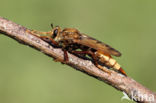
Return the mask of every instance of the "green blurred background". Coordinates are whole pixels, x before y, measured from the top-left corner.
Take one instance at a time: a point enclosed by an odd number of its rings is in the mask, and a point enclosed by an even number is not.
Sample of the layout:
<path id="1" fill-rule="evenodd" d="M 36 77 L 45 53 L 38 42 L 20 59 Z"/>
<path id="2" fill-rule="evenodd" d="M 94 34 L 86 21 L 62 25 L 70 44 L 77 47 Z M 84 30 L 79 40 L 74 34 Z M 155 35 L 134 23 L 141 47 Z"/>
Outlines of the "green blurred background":
<path id="1" fill-rule="evenodd" d="M 67 27 L 73 27 L 78 29 L 82 32 L 87 34 L 110 45 L 123 53 L 122 57 L 116 59 L 123 67 L 129 76 L 154 91 L 156 91 L 156 83 L 155 76 L 156 68 L 155 64 L 156 60 L 156 11 L 156 0 L 83 0 L 14 0 L 0 0 L 1 5 L 0 8 L 0 16 L 7 18 L 17 23 L 32 29 L 43 31 L 47 31 L 51 30 L 50 23 L 61 26 L 62 28 Z M 3 35 L 0 35 L 0 103 L 102 103 L 106 102 L 111 103 L 126 103 L 130 101 L 126 100 L 121 101 L 122 93 L 102 82 L 71 68 L 71 67 L 54 62 L 52 59 L 37 51 L 27 46 L 22 45 L 11 39 Z"/>

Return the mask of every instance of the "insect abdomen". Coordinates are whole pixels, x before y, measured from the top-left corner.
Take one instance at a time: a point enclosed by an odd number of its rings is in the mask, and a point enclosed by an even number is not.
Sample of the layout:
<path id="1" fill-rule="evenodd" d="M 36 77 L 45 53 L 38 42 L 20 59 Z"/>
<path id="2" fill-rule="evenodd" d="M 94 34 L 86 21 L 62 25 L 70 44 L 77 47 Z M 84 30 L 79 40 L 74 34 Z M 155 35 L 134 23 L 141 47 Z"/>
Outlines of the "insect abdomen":
<path id="1" fill-rule="evenodd" d="M 116 60 L 111 57 L 112 56 L 107 55 L 97 52 L 94 54 L 97 56 L 99 60 L 98 61 L 105 64 L 105 65 L 118 71 L 126 76 L 127 76 L 125 72 L 117 62 Z"/>
<path id="2" fill-rule="evenodd" d="M 99 59 L 99 61 L 103 63 L 107 66 L 113 68 L 117 70 L 119 70 L 120 66 L 116 61 L 116 60 L 112 58 L 109 56 L 102 54 L 98 55 L 100 56 Z"/>

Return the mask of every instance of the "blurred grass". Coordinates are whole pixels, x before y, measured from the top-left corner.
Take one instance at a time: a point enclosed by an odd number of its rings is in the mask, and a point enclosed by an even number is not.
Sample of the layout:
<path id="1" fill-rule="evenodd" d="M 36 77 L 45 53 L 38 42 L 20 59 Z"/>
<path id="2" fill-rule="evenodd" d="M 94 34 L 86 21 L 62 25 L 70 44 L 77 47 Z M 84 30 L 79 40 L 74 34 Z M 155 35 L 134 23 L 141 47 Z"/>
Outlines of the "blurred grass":
<path id="1" fill-rule="evenodd" d="M 111 45 L 113 47 L 122 52 L 122 58 L 116 58 L 126 71 L 128 75 L 152 90 L 156 91 L 155 73 L 156 49 L 156 44 L 155 40 L 156 36 L 156 5 L 155 7 L 156 1 L 152 0 L 104 0 L 98 0 L 94 1 L 86 0 L 67 0 L 65 1 L 59 0 L 0 0 L 1 4 L 0 9 L 0 16 L 7 18 L 17 23 L 32 29 L 43 31 L 51 30 L 50 23 L 53 23 L 62 27 L 73 27 L 77 28 L 82 32 Z M 122 93 L 103 83 L 80 72 L 78 72 L 70 67 L 55 62 L 50 58 L 39 52 L 29 47 L 22 45 L 11 39 L 3 35 L 0 35 L 0 103 L 50 103 L 54 102 L 59 103 L 65 102 L 72 103 L 100 103 L 107 102 L 112 103 L 121 102 Z M 128 102 L 125 99 L 123 103 Z"/>

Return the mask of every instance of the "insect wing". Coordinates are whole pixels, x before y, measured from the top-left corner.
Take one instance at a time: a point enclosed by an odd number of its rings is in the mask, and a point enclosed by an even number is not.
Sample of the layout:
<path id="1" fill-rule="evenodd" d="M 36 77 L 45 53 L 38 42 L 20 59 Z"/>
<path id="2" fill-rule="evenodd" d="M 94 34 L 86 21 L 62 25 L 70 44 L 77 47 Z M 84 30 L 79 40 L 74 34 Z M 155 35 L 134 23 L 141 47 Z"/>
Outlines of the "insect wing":
<path id="1" fill-rule="evenodd" d="M 81 34 L 81 35 L 80 39 L 76 39 L 73 41 L 79 44 L 80 44 L 90 47 L 99 51 L 105 54 L 113 55 L 118 57 L 121 56 L 121 53 L 110 46 L 95 39 L 84 34 Z"/>

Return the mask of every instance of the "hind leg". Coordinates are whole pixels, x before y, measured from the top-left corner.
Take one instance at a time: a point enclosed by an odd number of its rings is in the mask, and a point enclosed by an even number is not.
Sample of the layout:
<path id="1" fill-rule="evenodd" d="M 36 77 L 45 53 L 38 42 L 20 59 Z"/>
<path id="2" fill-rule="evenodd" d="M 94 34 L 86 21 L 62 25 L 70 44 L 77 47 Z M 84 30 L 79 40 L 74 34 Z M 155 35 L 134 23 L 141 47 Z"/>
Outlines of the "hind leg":
<path id="1" fill-rule="evenodd" d="M 94 53 L 91 54 L 91 55 L 93 59 L 93 62 L 96 67 L 109 74 L 111 74 L 111 73 L 107 68 L 102 66 L 98 64 L 98 61 Z"/>
<path id="2" fill-rule="evenodd" d="M 88 54 L 90 57 L 91 55 L 91 57 L 93 60 L 93 62 L 96 67 L 109 74 L 111 74 L 111 72 L 106 68 L 98 64 L 98 61 L 94 53 L 90 51 L 72 51 L 72 53 L 79 54 Z"/>

